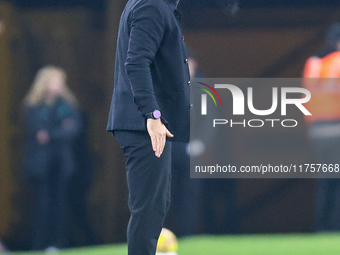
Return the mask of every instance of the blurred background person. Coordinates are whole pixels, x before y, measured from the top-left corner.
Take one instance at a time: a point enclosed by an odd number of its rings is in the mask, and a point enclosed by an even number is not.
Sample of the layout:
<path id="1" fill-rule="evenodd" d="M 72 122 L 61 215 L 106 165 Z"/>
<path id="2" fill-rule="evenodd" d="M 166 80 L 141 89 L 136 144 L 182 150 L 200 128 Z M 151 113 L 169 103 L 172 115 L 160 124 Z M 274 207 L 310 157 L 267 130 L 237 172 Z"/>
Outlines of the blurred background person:
<path id="1" fill-rule="evenodd" d="M 177 142 L 173 143 L 172 152 L 172 202 L 169 211 L 167 222 L 177 236 L 188 236 L 196 234 L 201 230 L 197 227 L 202 219 L 202 229 L 204 233 L 216 234 L 219 233 L 238 233 L 238 227 L 236 185 L 236 179 L 206 179 L 190 178 L 190 157 L 206 157 L 206 154 L 212 156 L 209 150 L 214 133 L 210 127 L 210 122 L 206 122 L 194 128 L 195 133 L 201 134 L 190 141 L 190 150 L 188 143 L 181 143 Z M 192 86 L 198 86 L 195 82 L 195 78 L 205 78 L 200 70 L 195 53 L 189 49 L 189 68 Z M 223 157 L 230 157 L 231 162 L 231 151 L 227 145 L 228 150 Z M 198 101 L 193 104 L 198 105 Z M 217 212 L 222 211 L 222 213 Z"/>
<path id="2" fill-rule="evenodd" d="M 308 127 L 311 142 L 316 155 L 317 164 L 340 164 L 339 156 L 340 154 L 340 84 L 339 80 L 340 76 L 340 23 L 335 23 L 329 30 L 326 35 L 325 46 L 321 51 L 307 60 L 304 71 L 304 78 L 311 78 L 309 79 L 304 79 L 303 85 L 312 93 L 312 97 L 305 107 L 313 114 L 310 116 L 305 116 Z M 317 182 L 317 190 L 315 208 L 316 221 L 315 226 L 315 231 L 321 231 L 340 230 L 340 179 L 323 179 L 319 178 Z"/>
<path id="3" fill-rule="evenodd" d="M 49 247 L 64 248 L 68 246 L 69 239 L 68 232 L 68 217 L 67 194 L 71 179 L 76 170 L 75 157 L 73 149 L 73 143 L 78 134 L 81 125 L 77 105 L 77 101 L 75 97 L 66 85 L 66 75 L 65 71 L 57 67 L 51 66 L 47 66 L 38 71 L 30 90 L 24 100 L 24 127 L 27 139 L 24 157 L 24 174 L 30 182 L 34 190 L 34 214 L 32 234 L 32 249 L 37 250 L 45 249 Z"/>
<path id="4" fill-rule="evenodd" d="M 190 179 L 190 163 L 189 150 L 184 153 L 181 144 L 176 144 L 173 148 L 173 166 L 174 184 L 173 190 L 182 184 L 182 188 L 177 195 L 173 194 L 174 202 L 178 196 L 180 203 L 173 203 L 174 210 L 178 211 L 178 225 L 184 230 L 177 232 L 180 234 L 191 235 L 197 233 L 195 228 L 197 221 L 201 221 L 201 232 L 211 234 L 236 234 L 239 230 L 240 218 L 238 214 L 236 186 L 238 181 L 232 178 L 228 179 L 202 178 L 204 179 Z M 211 142 L 216 134 L 210 126 L 210 121 L 205 121 L 191 130 L 192 134 L 192 141 L 190 141 L 190 157 L 200 157 L 203 165 L 206 157 L 210 158 L 215 156 L 217 163 L 220 156 L 227 159 L 232 164 L 232 151 L 230 147 L 231 143 L 221 145 L 224 149 L 223 153 L 218 153 L 211 148 Z M 194 82 L 196 78 L 204 78 L 201 72 L 194 52 L 190 51 L 189 66 L 190 74 Z M 214 118 L 218 118 L 217 111 L 208 113 Z M 194 102 L 194 107 L 199 106 L 200 102 Z M 226 131 L 225 136 L 230 137 L 230 132 Z M 214 102 L 210 101 L 211 105 Z"/>
<path id="5" fill-rule="evenodd" d="M 234 178 L 204 178 L 202 181 L 202 192 L 201 198 L 202 202 L 201 206 L 202 223 L 201 225 L 203 233 L 212 234 L 238 234 L 241 221 L 241 217 L 239 213 L 237 189 L 238 179 Z M 217 131 L 208 135 L 206 131 L 214 130 L 208 126 L 205 130 L 204 137 L 209 139 L 204 141 L 207 148 L 205 155 L 202 155 L 202 160 L 208 162 L 213 158 L 217 162 L 228 162 L 231 166 L 236 164 L 233 158 L 232 136 L 233 134 L 230 129 L 225 129 L 223 133 L 224 139 L 216 139 Z M 226 116 L 226 113 L 219 115 L 223 110 L 228 109 L 220 107 L 215 111 L 216 117 L 212 117 L 217 120 L 218 116 Z M 212 143 L 211 141 L 215 141 L 209 147 L 209 142 Z M 208 165 L 208 163 L 203 163 L 200 165 Z M 232 100 L 230 97 L 229 99 L 230 103 Z M 219 150 L 218 148 L 223 148 L 223 150 Z M 211 110 L 210 117 L 213 113 Z"/>
<path id="6" fill-rule="evenodd" d="M 202 179 L 190 179 L 190 166 L 189 143 L 175 142 L 172 145 L 172 195 L 172 200 L 167 221 L 176 235 L 179 236 L 188 236 L 196 233 L 199 213 L 199 201 Z M 193 52 L 189 50 L 189 55 L 188 62 L 191 81 L 195 78 L 203 78 L 202 74 L 198 71 L 198 64 L 194 56 Z M 202 142 L 200 141 L 196 141 L 200 146 Z"/>

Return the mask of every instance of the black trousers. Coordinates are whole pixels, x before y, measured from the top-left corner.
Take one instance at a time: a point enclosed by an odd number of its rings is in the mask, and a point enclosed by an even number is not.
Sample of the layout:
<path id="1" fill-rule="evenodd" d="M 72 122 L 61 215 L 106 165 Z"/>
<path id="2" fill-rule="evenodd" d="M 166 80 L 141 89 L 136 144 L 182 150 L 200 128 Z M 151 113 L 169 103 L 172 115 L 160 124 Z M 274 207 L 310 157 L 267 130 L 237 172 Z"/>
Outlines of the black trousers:
<path id="1" fill-rule="evenodd" d="M 129 193 L 129 207 L 131 214 L 127 230 L 128 250 L 128 255 L 154 255 L 156 250 L 157 242 L 160 233 L 170 204 L 171 161 L 171 143 L 167 142 L 161 157 L 157 158 L 152 148 L 151 140 L 147 132 L 143 131 L 115 131 L 116 139 L 121 147 L 126 158 L 126 165 L 127 181 Z"/>

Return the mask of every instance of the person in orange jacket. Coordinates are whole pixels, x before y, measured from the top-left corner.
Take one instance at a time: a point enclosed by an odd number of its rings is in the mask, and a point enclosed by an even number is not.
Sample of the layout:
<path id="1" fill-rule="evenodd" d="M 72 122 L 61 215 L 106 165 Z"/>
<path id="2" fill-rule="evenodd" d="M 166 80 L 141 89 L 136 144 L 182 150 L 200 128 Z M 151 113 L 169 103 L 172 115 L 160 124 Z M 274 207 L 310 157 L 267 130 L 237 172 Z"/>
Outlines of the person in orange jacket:
<path id="1" fill-rule="evenodd" d="M 306 108 L 313 114 L 309 116 L 304 116 L 308 127 L 308 133 L 316 156 L 317 164 L 340 164 L 340 66 L 340 23 L 336 23 L 330 27 L 326 35 L 325 45 L 324 49 L 314 56 L 310 57 L 306 62 L 303 75 L 304 79 L 303 86 L 311 92 L 312 96 L 311 100 L 306 104 Z M 315 231 L 321 231 L 340 230 L 340 179 L 328 179 L 320 178 L 317 182 L 317 187 L 315 207 Z"/>

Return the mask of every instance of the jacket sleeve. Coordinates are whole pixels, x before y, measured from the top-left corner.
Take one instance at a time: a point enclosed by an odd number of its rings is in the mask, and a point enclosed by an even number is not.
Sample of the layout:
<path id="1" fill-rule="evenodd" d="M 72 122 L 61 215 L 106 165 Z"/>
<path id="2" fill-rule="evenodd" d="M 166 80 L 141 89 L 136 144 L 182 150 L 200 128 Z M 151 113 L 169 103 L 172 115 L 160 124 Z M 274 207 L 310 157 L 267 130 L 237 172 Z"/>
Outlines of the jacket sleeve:
<path id="1" fill-rule="evenodd" d="M 134 10 L 131 17 L 131 22 L 127 57 L 125 65 L 127 74 L 132 90 L 135 102 L 137 105 L 139 110 L 144 115 L 156 109 L 160 109 L 155 96 L 150 67 L 161 44 L 164 33 L 164 24 L 162 12 L 157 6 L 149 5 L 141 6 Z"/>

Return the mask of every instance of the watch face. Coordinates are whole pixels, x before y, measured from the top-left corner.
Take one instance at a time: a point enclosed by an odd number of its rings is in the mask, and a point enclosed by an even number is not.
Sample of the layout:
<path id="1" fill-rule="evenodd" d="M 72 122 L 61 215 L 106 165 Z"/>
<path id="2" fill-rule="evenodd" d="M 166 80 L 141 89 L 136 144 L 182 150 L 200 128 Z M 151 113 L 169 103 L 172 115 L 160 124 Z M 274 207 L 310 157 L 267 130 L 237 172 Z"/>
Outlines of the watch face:
<path id="1" fill-rule="evenodd" d="M 159 110 L 155 110 L 153 113 L 153 117 L 156 119 L 159 119 L 161 116 L 161 112 Z"/>

